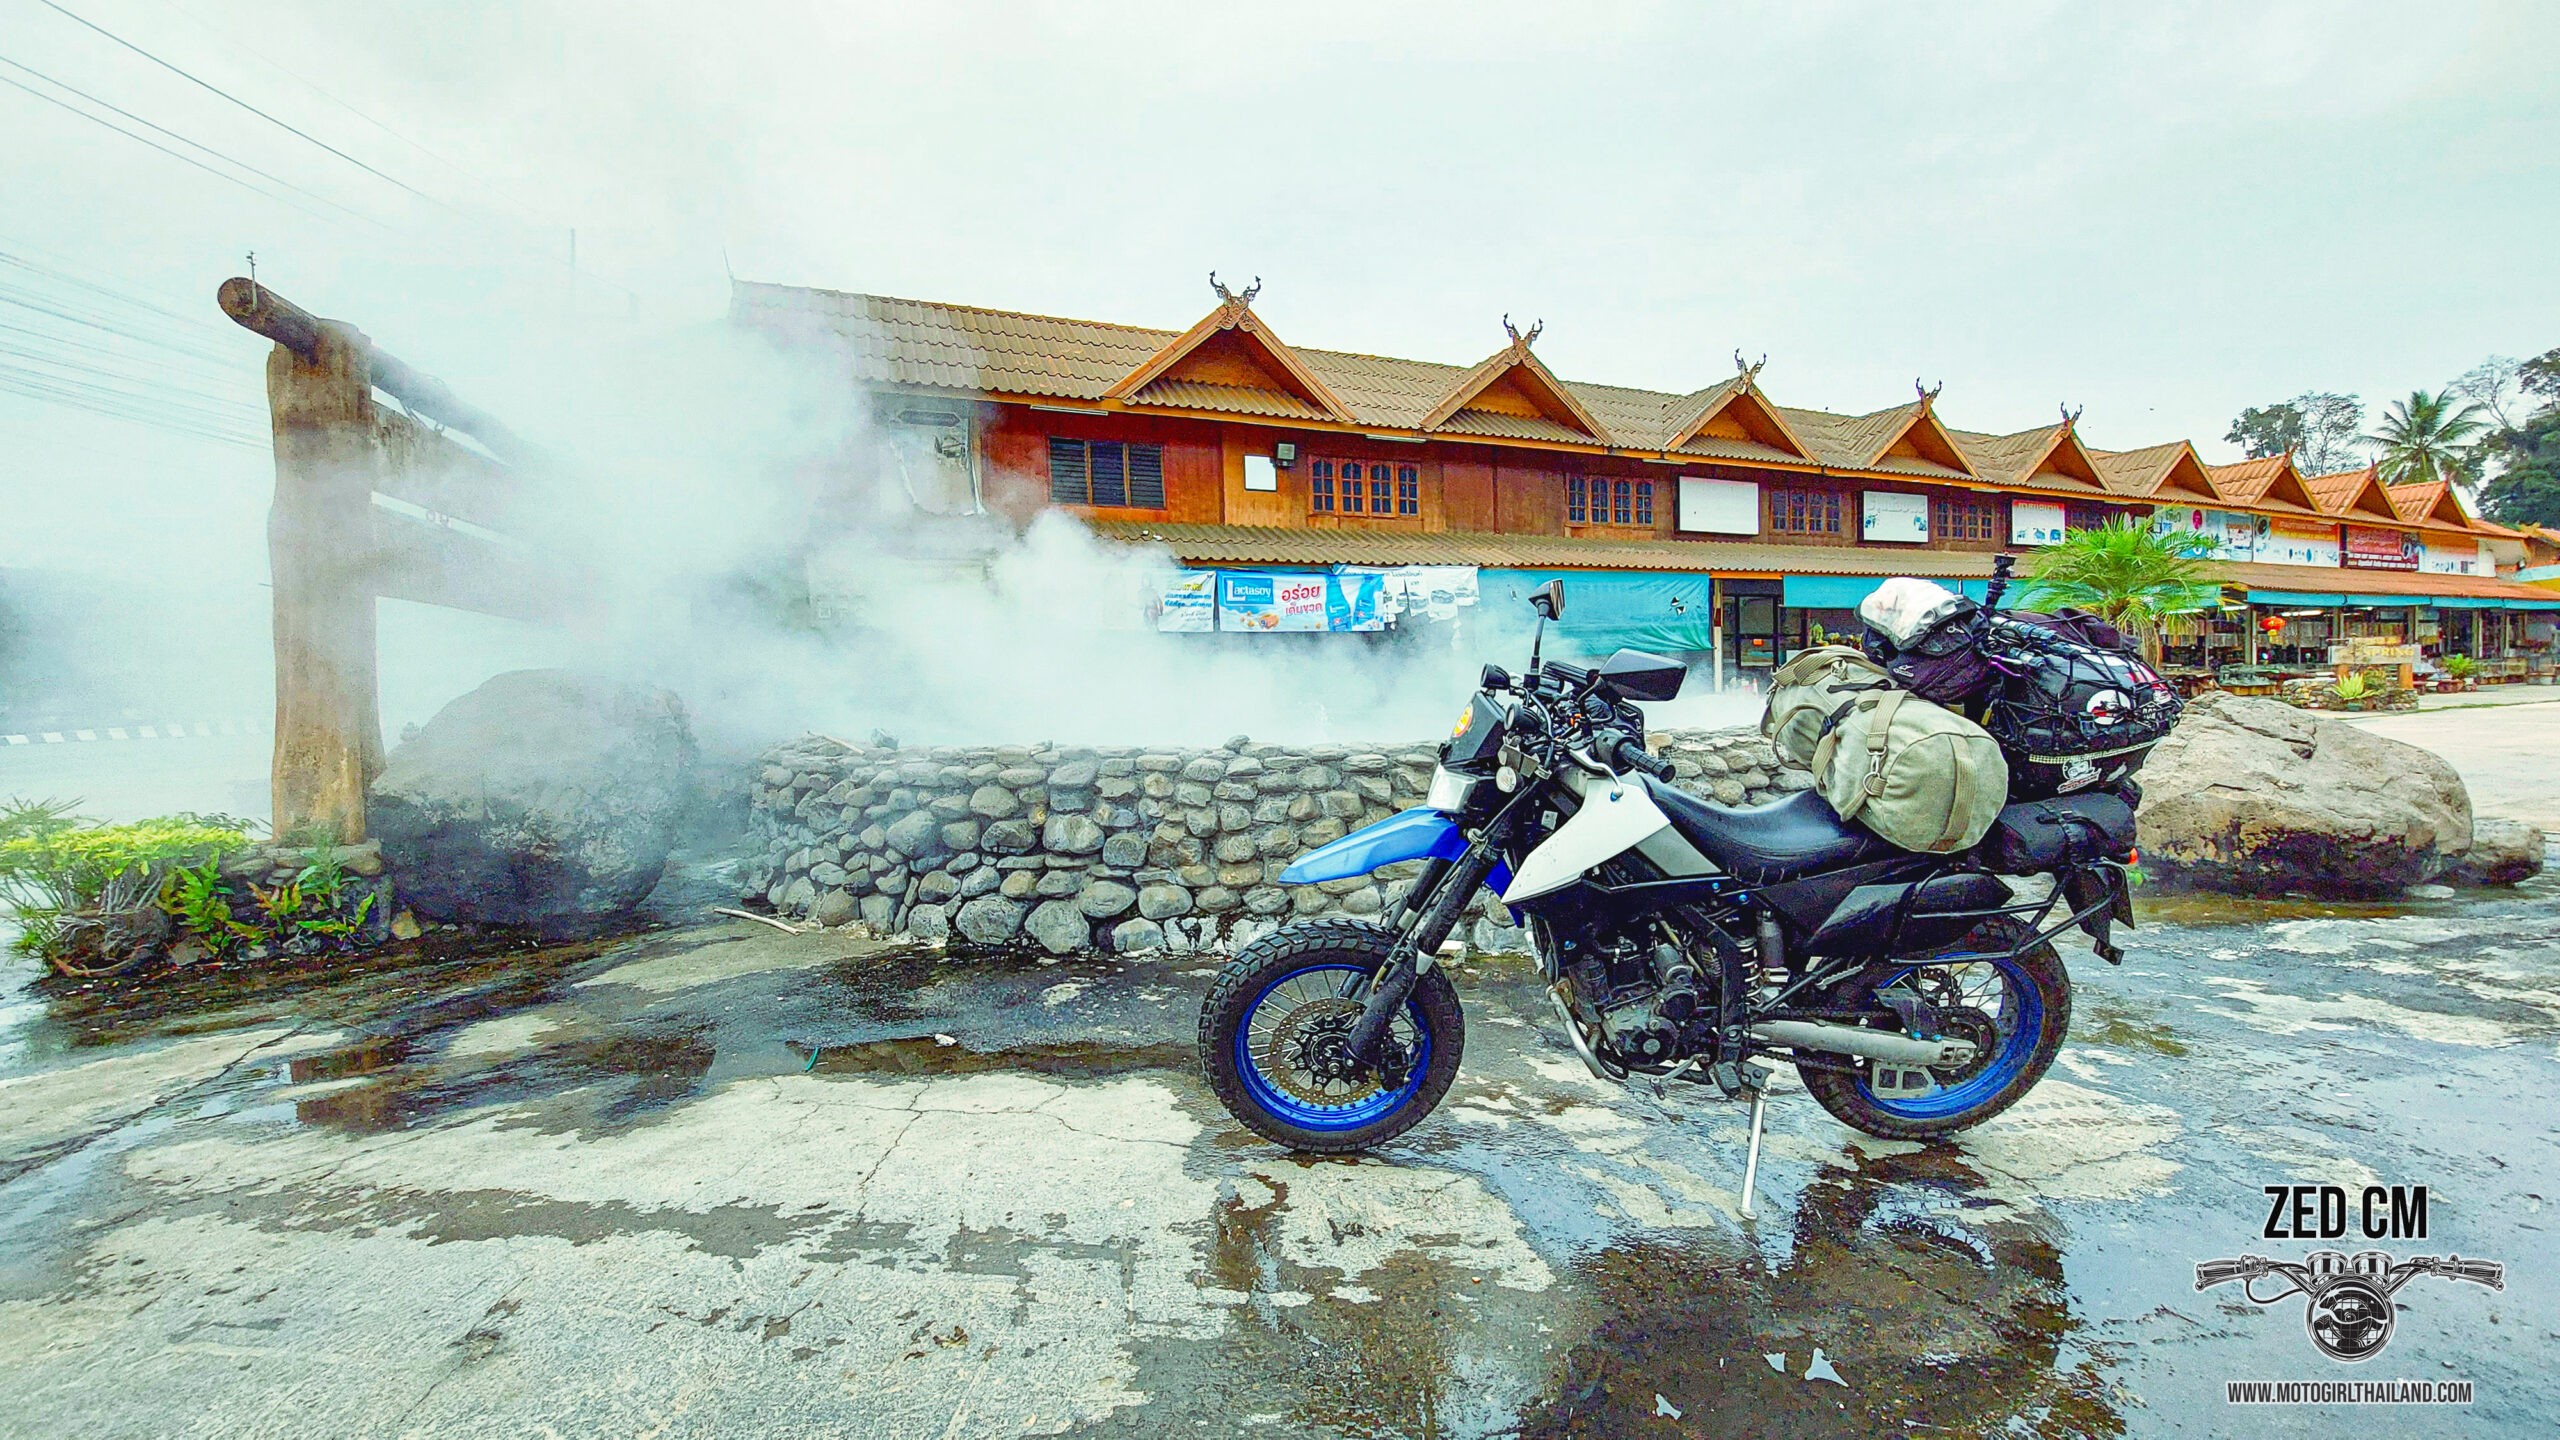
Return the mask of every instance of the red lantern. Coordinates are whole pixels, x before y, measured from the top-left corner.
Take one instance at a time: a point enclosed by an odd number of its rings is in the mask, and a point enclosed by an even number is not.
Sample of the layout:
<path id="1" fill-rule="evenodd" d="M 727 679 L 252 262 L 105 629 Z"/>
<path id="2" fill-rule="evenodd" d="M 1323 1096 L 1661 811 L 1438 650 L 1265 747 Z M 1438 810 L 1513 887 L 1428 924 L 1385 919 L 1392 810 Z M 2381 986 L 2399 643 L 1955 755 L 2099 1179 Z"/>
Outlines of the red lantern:
<path id="1" fill-rule="evenodd" d="M 2271 636 L 2281 632 L 2287 623 L 2283 617 L 2278 615 L 2266 615 L 2260 617 L 2258 622 L 2262 631 Z"/>

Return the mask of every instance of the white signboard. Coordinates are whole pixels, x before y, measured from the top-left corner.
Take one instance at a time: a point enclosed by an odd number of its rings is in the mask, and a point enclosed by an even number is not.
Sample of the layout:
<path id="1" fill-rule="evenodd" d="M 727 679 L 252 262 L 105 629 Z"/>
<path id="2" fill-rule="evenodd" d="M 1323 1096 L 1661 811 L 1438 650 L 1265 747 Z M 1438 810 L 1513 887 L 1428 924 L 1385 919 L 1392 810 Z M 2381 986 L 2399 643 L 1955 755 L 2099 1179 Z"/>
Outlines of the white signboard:
<path id="1" fill-rule="evenodd" d="M 2342 564 L 2337 524 L 2275 519 L 2270 524 L 2268 537 L 2258 558 L 2274 563 L 2337 568 Z"/>
<path id="2" fill-rule="evenodd" d="M 2425 545 L 2421 568 L 2425 573 L 2448 574 L 2469 574 L 2492 573 L 2493 567 L 2485 568 L 2480 565 L 2480 546 L 2451 546 L 2430 542 Z"/>
<path id="3" fill-rule="evenodd" d="M 1682 476 L 1679 482 L 1677 526 L 1682 532 L 1757 535 L 1760 529 L 1759 487 L 1754 483 Z"/>
<path id="4" fill-rule="evenodd" d="M 1906 493 L 1867 491 L 1862 496 L 1861 538 L 1868 541 L 1920 544 L 1930 540 L 1928 502 L 1926 496 Z"/>
<path id="5" fill-rule="evenodd" d="M 2011 544 L 2041 546 L 2059 543 L 2065 538 L 2065 508 L 2062 504 L 2014 500 L 2011 504 Z"/>
<path id="6" fill-rule="evenodd" d="M 1248 491 L 1277 491 L 1277 474 L 1272 457 L 1258 454 L 1246 454 L 1243 458 L 1243 488 Z"/>
<path id="7" fill-rule="evenodd" d="M 1184 571 L 1178 573 L 1162 594 L 1157 628 L 1163 632 L 1204 633 L 1215 629 L 1215 571 Z"/>

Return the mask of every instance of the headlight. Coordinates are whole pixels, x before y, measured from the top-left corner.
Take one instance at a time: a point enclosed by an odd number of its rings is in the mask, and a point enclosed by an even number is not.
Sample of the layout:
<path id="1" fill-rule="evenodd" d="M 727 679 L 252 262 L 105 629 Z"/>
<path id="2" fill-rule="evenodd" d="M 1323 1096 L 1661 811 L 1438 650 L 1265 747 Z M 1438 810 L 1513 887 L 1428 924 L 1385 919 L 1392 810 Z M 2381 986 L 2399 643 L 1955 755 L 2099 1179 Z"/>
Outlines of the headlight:
<path id="1" fill-rule="evenodd" d="M 1463 812 L 1482 778 L 1460 774 L 1445 767 L 1437 767 L 1423 802 L 1425 807 L 1454 816 Z"/>

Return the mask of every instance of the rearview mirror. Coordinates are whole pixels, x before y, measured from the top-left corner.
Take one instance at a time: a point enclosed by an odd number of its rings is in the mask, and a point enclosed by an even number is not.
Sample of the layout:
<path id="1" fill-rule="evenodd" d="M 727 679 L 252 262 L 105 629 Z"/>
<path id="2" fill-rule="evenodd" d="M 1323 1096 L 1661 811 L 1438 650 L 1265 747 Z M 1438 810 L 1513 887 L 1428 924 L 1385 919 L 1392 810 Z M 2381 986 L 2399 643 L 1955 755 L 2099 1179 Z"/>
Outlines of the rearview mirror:
<path id="1" fill-rule="evenodd" d="M 1599 668 L 1598 676 L 1605 685 L 1630 699 L 1655 702 L 1671 700 L 1677 696 L 1685 679 L 1686 669 L 1681 663 L 1664 657 L 1630 649 L 1620 649 Z"/>
<path id="2" fill-rule="evenodd" d="M 1563 588 L 1560 579 L 1551 579 L 1536 588 L 1529 597 L 1531 605 L 1542 618 L 1552 621 L 1560 618 L 1563 608 Z"/>

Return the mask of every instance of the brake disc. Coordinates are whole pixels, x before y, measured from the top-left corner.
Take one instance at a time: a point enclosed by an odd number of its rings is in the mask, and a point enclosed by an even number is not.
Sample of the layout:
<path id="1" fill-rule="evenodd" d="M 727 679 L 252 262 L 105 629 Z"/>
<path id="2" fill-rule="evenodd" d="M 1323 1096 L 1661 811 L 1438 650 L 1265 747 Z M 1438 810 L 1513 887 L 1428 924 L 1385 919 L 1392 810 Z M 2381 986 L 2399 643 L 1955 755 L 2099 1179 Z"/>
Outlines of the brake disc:
<path id="1" fill-rule="evenodd" d="M 1275 1027 L 1267 1050 L 1273 1068 L 1265 1072 L 1275 1086 L 1293 1098 L 1311 1104 L 1335 1105 L 1355 1102 L 1380 1088 L 1374 1078 L 1365 1083 L 1350 1074 L 1345 1043 L 1363 1008 L 1362 1001 L 1331 996 L 1311 1001 L 1292 1009 Z M 1352 1086 L 1350 1093 L 1333 1093 L 1326 1087 L 1340 1082 Z"/>

